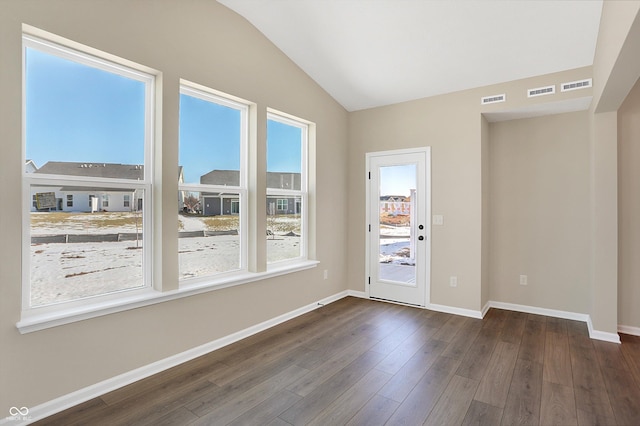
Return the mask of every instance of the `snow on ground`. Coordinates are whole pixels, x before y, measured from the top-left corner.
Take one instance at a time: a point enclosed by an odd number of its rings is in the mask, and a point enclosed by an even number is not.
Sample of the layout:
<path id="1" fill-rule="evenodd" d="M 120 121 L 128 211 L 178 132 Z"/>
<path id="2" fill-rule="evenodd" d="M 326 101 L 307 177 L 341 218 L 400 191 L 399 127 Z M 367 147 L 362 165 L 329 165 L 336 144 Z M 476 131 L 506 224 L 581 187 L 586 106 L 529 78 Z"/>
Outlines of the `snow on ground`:
<path id="1" fill-rule="evenodd" d="M 380 235 L 385 238 L 380 238 L 379 262 L 381 263 L 405 265 L 415 265 L 415 260 L 409 258 L 410 253 L 410 227 L 406 226 L 402 227 L 397 227 L 382 225 L 380 228 Z"/>
<path id="2" fill-rule="evenodd" d="M 400 227 L 391 226 L 387 225 L 380 225 L 380 236 L 399 236 L 410 237 L 410 227 L 406 226 Z"/>
<path id="3" fill-rule="evenodd" d="M 142 241 L 136 249 L 136 241 L 116 242 L 31 244 L 31 306 L 39 306 L 141 287 L 143 284 L 142 251 Z M 180 279 L 210 275 L 239 269 L 240 243 L 238 235 L 221 235 L 219 236 L 184 238 L 179 238 L 179 271 Z M 300 256 L 300 237 L 277 236 L 267 239 L 267 256 L 269 262 L 294 258 Z"/>
<path id="4" fill-rule="evenodd" d="M 55 243 L 31 244 L 31 306 L 39 306 L 141 287 L 143 283 L 143 240 L 138 243 L 134 240 L 117 242 Z M 240 238 L 237 234 L 203 237 L 180 238 L 178 246 L 179 268 L 180 279 L 210 275 L 239 269 Z M 73 214 L 63 224 L 50 220 L 41 213 L 35 213 L 31 235 L 118 233 L 135 232 L 135 226 L 123 225 L 117 219 L 134 213 Z M 381 227 L 381 234 L 399 238 L 380 238 L 380 262 L 400 265 L 415 264 L 408 258 L 409 238 L 409 227 Z M 267 238 L 267 262 L 273 262 L 300 257 L 300 236 L 275 235 Z M 206 229 L 205 223 L 198 218 L 179 215 L 183 231 L 198 231 Z M 299 218 L 278 218 L 282 220 L 299 221 Z"/>
<path id="5" fill-rule="evenodd" d="M 125 242 L 81 243 L 65 244 L 32 244 L 31 249 L 31 305 L 36 306 L 72 300 L 142 286 L 142 248 L 136 248 L 135 241 Z"/>
<path id="6" fill-rule="evenodd" d="M 196 231 L 203 231 L 207 229 L 206 225 L 203 221 L 196 217 L 181 215 L 178 216 L 179 220 L 182 225 L 181 231 L 187 231 L 185 232 Z"/>

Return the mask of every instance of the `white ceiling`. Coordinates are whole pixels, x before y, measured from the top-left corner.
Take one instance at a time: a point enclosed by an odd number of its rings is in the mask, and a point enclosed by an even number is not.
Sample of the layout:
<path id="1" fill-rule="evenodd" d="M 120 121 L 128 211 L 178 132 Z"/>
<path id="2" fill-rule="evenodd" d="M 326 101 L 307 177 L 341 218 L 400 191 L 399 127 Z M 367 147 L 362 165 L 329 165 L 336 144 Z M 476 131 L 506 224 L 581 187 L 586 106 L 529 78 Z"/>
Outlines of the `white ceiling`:
<path id="1" fill-rule="evenodd" d="M 349 111 L 353 111 L 539 75 L 592 65 L 603 0 L 560 1 L 556 0 L 217 0 L 247 19 L 333 97 Z"/>

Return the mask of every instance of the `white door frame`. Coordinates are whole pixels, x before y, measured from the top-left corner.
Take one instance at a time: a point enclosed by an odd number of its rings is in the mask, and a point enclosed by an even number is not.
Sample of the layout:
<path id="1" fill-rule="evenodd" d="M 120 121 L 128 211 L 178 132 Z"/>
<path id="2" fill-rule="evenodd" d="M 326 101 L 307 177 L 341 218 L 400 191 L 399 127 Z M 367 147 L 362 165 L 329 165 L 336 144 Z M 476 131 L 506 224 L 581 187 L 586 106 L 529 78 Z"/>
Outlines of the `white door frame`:
<path id="1" fill-rule="evenodd" d="M 372 221 L 370 203 L 371 181 L 370 177 L 371 169 L 371 158 L 392 155 L 423 153 L 425 154 L 425 207 L 424 218 L 425 234 L 424 255 L 422 260 L 425 264 L 424 282 L 425 288 L 425 299 L 423 302 L 422 307 L 426 308 L 430 306 L 430 287 L 431 265 L 431 160 L 431 147 L 414 148 L 373 152 L 366 153 L 366 164 L 365 177 L 366 197 L 365 208 L 366 212 L 365 233 L 365 247 L 366 251 L 365 262 L 365 292 L 366 298 L 371 298 L 370 293 L 370 288 L 371 246 L 370 225 Z"/>

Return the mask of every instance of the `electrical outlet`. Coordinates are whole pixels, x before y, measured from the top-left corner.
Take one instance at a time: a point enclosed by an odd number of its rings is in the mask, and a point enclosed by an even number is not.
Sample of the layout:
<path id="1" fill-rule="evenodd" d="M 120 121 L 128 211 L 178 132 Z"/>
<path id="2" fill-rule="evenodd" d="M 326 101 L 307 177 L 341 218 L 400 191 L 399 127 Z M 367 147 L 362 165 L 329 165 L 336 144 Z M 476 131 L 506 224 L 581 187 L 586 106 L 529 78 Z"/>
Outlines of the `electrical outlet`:
<path id="1" fill-rule="evenodd" d="M 529 285 L 528 284 L 528 280 L 527 275 L 520 275 L 519 280 L 519 284 L 523 286 Z"/>
<path id="2" fill-rule="evenodd" d="M 458 279 L 457 281 L 457 276 L 450 276 L 450 287 L 457 287 Z"/>
<path id="3" fill-rule="evenodd" d="M 323 272 L 323 276 L 324 280 L 327 280 L 328 278 L 328 270 L 325 269 Z"/>

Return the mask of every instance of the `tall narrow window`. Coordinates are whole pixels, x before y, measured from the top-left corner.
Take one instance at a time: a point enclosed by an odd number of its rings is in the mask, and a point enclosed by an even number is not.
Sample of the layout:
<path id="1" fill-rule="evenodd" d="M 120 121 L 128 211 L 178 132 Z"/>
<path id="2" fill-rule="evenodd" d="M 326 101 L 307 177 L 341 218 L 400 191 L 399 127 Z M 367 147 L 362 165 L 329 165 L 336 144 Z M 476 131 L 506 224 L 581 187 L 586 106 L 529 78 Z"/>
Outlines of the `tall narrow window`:
<path id="1" fill-rule="evenodd" d="M 244 231 L 247 213 L 247 176 L 246 163 L 248 106 L 244 104 L 206 90 L 183 84 L 181 88 L 180 103 L 179 166 L 181 181 L 179 185 L 179 278 L 186 283 L 204 280 L 216 275 L 246 270 L 246 236 Z"/>
<path id="2" fill-rule="evenodd" d="M 270 112 L 267 123 L 267 174 L 266 178 L 267 194 L 266 206 L 267 210 L 267 262 L 272 263 L 307 258 L 307 203 L 308 195 L 307 172 L 308 127 L 306 123 L 276 114 Z"/>
<path id="3" fill-rule="evenodd" d="M 25 134 L 25 163 L 32 165 L 24 170 L 24 210 L 23 277 L 24 289 L 23 309 L 27 310 L 108 295 L 116 297 L 120 292 L 150 288 L 150 216 L 131 211 L 115 202 L 124 193 L 137 193 L 150 207 L 152 131 L 153 75 L 33 36 L 24 34 L 23 39 L 24 54 Z"/>

